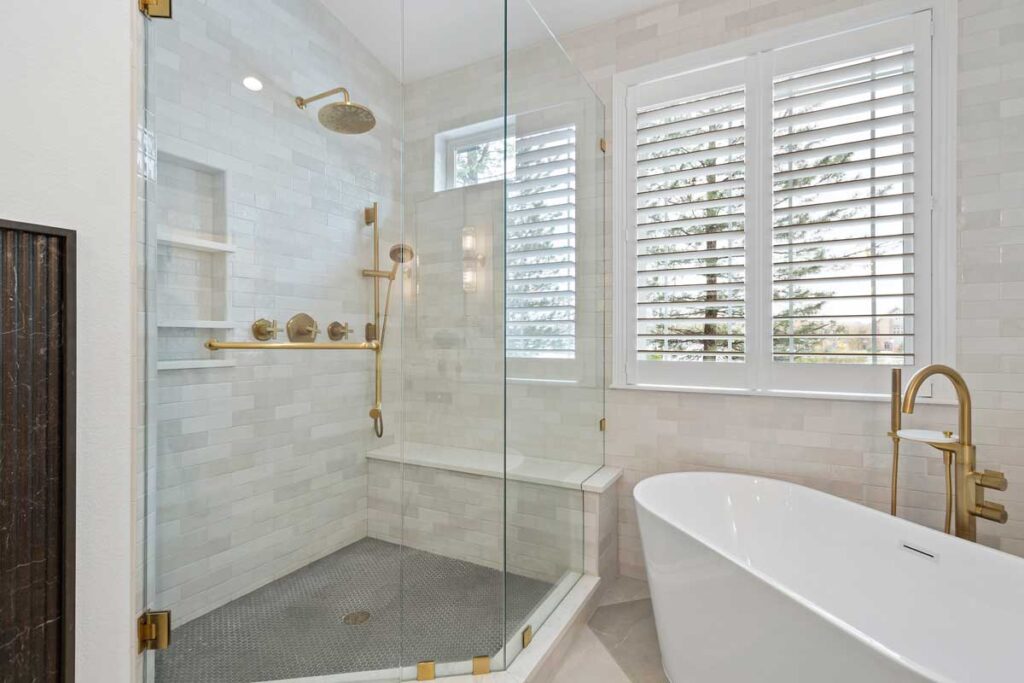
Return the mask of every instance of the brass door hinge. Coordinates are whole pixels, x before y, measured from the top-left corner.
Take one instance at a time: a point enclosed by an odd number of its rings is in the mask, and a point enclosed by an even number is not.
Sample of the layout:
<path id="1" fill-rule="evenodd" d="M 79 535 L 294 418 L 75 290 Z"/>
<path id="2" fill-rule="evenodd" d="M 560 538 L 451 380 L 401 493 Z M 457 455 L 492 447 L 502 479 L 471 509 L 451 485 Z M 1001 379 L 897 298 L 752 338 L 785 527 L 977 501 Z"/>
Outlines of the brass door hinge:
<path id="1" fill-rule="evenodd" d="M 171 611 L 152 611 L 143 613 L 139 618 L 138 625 L 139 653 L 148 650 L 163 650 L 168 648 L 170 644 L 171 622 Z"/>
<path id="2" fill-rule="evenodd" d="M 532 626 L 529 625 L 525 627 L 522 633 L 522 647 L 525 649 L 529 645 L 533 638 Z"/>
<path id="3" fill-rule="evenodd" d="M 435 679 L 435 662 L 431 660 L 429 661 L 422 661 L 417 664 L 417 674 L 416 681 L 427 681 Z"/>
<path id="4" fill-rule="evenodd" d="M 151 18 L 157 18 L 168 19 L 172 18 L 172 0 L 139 0 L 139 10 L 147 16 Z"/>
<path id="5" fill-rule="evenodd" d="M 599 421 L 599 431 L 603 432 L 606 431 L 606 425 L 607 427 L 606 418 L 601 417 Z"/>
<path id="6" fill-rule="evenodd" d="M 602 153 L 606 153 L 607 151 L 607 146 L 606 139 L 602 137 L 602 138 L 599 139 L 599 147 Z"/>

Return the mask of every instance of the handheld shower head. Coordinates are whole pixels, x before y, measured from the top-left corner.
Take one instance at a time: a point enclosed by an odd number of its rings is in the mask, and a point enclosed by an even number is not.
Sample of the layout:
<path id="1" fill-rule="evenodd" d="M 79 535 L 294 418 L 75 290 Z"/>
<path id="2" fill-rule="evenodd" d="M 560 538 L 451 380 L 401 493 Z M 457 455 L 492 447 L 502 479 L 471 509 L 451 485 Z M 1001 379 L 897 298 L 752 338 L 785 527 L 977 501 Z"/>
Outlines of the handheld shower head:
<path id="1" fill-rule="evenodd" d="M 389 252 L 390 257 L 396 264 L 404 264 L 410 262 L 414 257 L 414 250 L 408 245 L 403 243 L 399 243 L 392 246 Z"/>

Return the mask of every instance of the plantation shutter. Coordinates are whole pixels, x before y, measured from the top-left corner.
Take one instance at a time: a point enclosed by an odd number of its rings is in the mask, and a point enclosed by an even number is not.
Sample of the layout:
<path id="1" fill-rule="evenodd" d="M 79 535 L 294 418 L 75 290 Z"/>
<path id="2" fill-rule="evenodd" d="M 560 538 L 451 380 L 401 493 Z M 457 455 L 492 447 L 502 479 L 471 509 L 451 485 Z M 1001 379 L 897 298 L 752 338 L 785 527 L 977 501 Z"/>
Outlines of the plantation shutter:
<path id="1" fill-rule="evenodd" d="M 914 46 L 897 44 L 892 48 L 775 76 L 772 86 L 772 356 L 775 363 L 914 364 L 915 182 L 917 169 L 918 97 Z"/>
<path id="2" fill-rule="evenodd" d="M 633 101 L 634 206 L 630 247 L 635 256 L 630 277 L 635 283 L 634 315 L 635 331 L 635 375 L 642 381 L 657 382 L 669 377 L 678 382 L 702 381 L 700 367 L 717 366 L 716 379 L 730 375 L 724 367 L 744 363 L 746 355 L 746 184 L 747 160 L 746 93 L 741 75 L 730 69 L 707 76 L 702 75 L 676 83 L 668 82 L 640 91 Z"/>
<path id="3" fill-rule="evenodd" d="M 731 60 L 630 85 L 625 92 L 625 161 L 616 170 L 617 194 L 625 200 L 616 217 L 616 381 L 634 385 L 661 385 L 743 391 L 884 393 L 892 366 L 920 367 L 931 362 L 935 349 L 932 262 L 950 246 L 932 246 L 932 110 L 931 13 L 922 11 L 844 32 L 741 55 Z"/>
<path id="4" fill-rule="evenodd" d="M 511 358 L 571 359 L 575 357 L 576 326 L 575 161 L 575 126 L 568 126 L 516 138 L 515 175 L 507 190 L 506 272 L 506 355 Z"/>

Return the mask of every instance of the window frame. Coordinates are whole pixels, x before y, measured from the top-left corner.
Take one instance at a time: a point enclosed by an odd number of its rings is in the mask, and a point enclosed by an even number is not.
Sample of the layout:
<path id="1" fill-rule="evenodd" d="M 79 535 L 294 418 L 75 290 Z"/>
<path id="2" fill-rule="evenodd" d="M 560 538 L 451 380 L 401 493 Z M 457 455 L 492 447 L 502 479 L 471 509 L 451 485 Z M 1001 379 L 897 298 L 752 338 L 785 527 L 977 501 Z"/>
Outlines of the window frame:
<path id="1" fill-rule="evenodd" d="M 613 292 L 612 388 L 764 395 L 819 396 L 853 399 L 888 399 L 888 367 L 902 367 L 907 373 L 930 362 L 950 362 L 955 356 L 955 166 L 955 125 L 956 23 L 955 0 L 898 0 L 860 8 L 770 32 L 617 74 L 613 81 L 613 216 L 612 239 Z M 927 231 L 932 243 L 923 266 L 915 262 L 915 285 L 926 284 L 927 293 L 914 292 L 928 301 L 929 319 L 915 321 L 915 366 L 864 366 L 820 365 L 777 368 L 770 355 L 772 326 L 770 301 L 748 305 L 771 291 L 771 249 L 753 217 L 770 209 L 772 183 L 770 143 L 772 132 L 771 94 L 776 51 L 792 48 L 786 60 L 818 42 L 823 63 L 845 59 L 848 51 L 836 54 L 819 38 L 860 31 L 872 26 L 910 17 L 917 28 L 913 43 L 928 39 L 927 113 L 921 117 L 926 163 L 915 167 L 915 212 L 923 222 L 915 224 L 915 231 Z M 638 86 L 650 87 L 703 72 L 708 74 L 738 62 L 755 71 L 743 84 L 763 89 L 761 93 L 748 92 L 746 115 L 748 130 L 746 230 L 747 266 L 747 356 L 743 371 L 724 367 L 725 363 L 703 368 L 687 363 L 686 382 L 670 376 L 666 382 L 646 383 L 636 370 L 635 271 L 635 95 Z M 756 145 L 769 153 L 748 154 Z M 944 393 L 932 396 L 944 402 L 950 397 Z M 716 89 L 713 81 L 703 91 Z M 784 68 L 775 75 L 795 70 Z"/>

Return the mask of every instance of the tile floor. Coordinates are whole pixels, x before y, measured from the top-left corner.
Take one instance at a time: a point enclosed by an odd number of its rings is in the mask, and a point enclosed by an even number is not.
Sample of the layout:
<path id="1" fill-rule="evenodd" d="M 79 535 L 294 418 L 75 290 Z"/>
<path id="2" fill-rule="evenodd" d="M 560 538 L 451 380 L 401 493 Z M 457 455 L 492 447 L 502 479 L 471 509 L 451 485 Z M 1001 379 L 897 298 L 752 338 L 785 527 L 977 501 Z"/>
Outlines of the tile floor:
<path id="1" fill-rule="evenodd" d="M 156 655 L 156 683 L 240 683 L 392 668 L 401 660 L 406 666 L 428 658 L 443 662 L 469 659 L 473 655 L 493 654 L 501 648 L 506 632 L 514 632 L 554 586 L 510 573 L 504 586 L 502 573 L 485 567 L 368 538 L 355 543 L 173 630 L 171 648 Z M 345 615 L 364 610 L 369 613 L 369 619 L 360 624 L 346 624 Z M 502 625 L 503 599 L 507 599 L 507 625 Z"/>
<path id="2" fill-rule="evenodd" d="M 606 683 L 668 683 L 662 668 L 647 583 L 621 576 L 606 588 L 599 600 L 599 606 L 583 629 L 579 632 L 550 683 L 576 683 L 583 681 Z"/>

